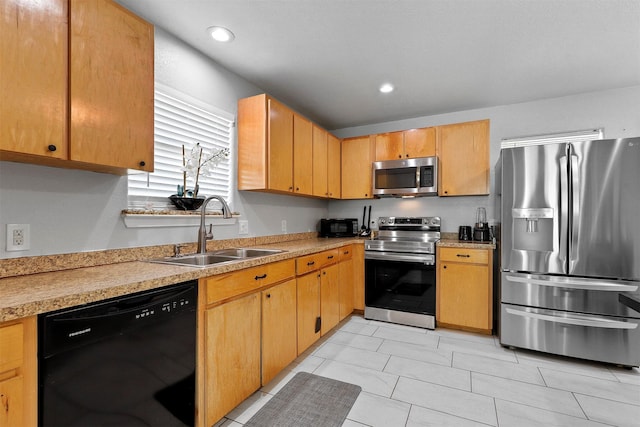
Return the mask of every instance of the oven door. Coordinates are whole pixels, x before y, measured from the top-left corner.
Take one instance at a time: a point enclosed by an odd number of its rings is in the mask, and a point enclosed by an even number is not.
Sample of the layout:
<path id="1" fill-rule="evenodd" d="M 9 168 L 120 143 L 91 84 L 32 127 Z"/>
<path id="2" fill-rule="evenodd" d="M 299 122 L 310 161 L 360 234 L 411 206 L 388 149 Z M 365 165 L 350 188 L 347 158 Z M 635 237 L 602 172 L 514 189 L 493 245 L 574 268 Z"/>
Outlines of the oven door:
<path id="1" fill-rule="evenodd" d="M 436 300 L 436 279 L 435 258 L 432 254 L 393 253 L 365 251 L 365 308 L 373 308 L 426 315 L 435 316 Z"/>

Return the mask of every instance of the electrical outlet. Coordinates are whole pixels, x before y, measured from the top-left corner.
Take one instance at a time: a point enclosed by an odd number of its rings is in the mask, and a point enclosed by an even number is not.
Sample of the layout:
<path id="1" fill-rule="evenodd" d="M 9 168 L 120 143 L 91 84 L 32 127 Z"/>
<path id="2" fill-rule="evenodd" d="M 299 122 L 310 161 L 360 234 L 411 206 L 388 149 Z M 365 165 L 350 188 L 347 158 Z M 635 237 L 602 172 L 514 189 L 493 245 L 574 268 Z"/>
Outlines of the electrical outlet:
<path id="1" fill-rule="evenodd" d="M 6 251 L 24 251 L 30 249 L 30 235 L 29 224 L 6 224 Z"/>
<path id="2" fill-rule="evenodd" d="M 287 231 L 287 222 L 286 220 L 282 220 L 281 223 L 281 231 L 284 233 L 288 232 Z"/>
<path id="3" fill-rule="evenodd" d="M 239 234 L 245 234 L 245 235 L 249 233 L 248 228 L 248 221 L 246 220 L 240 220 L 238 221 L 239 229 Z"/>

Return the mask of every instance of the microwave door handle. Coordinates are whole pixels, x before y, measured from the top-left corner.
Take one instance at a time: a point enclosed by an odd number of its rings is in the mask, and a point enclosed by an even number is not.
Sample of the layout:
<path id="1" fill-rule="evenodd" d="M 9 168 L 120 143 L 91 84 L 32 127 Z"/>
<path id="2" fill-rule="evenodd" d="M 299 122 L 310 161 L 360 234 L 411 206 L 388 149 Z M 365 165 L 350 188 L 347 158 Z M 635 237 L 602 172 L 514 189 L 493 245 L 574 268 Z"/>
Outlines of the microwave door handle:
<path id="1" fill-rule="evenodd" d="M 544 286 L 577 290 L 601 291 L 614 292 L 634 292 L 638 290 L 638 286 L 629 284 L 619 283 L 612 281 L 603 280 L 591 281 L 580 280 L 575 278 L 573 279 L 559 279 L 551 278 L 547 279 L 507 275 L 506 279 L 511 282 Z"/>
<path id="2" fill-rule="evenodd" d="M 562 324 L 590 327 L 596 327 L 610 329 L 620 329 L 629 330 L 637 328 L 638 324 L 629 322 L 618 321 L 588 316 L 582 316 L 578 317 L 574 315 L 560 316 L 516 310 L 511 308 L 506 308 L 506 312 L 510 314 L 522 317 Z"/>

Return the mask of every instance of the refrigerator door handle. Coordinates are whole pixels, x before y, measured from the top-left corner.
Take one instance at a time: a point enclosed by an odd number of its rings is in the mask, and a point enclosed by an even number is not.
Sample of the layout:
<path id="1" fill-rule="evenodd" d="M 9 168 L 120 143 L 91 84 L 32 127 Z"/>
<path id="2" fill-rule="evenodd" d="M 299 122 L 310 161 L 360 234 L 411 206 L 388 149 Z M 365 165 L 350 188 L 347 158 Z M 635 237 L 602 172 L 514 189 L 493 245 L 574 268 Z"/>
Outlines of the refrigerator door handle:
<path id="1" fill-rule="evenodd" d="M 512 282 L 537 285 L 571 289 L 580 290 L 617 292 L 634 292 L 638 290 L 638 286 L 630 284 L 622 283 L 618 281 L 594 280 L 587 280 L 560 278 L 551 278 L 545 279 L 533 277 L 525 277 L 521 276 L 507 275 L 506 279 Z"/>
<path id="2" fill-rule="evenodd" d="M 571 212 L 571 226 L 569 240 L 571 244 L 569 251 L 569 271 L 573 271 L 573 266 L 579 260 L 578 245 L 578 230 L 580 223 L 581 208 L 580 205 L 580 186 L 579 184 L 580 180 L 578 162 L 578 157 L 574 154 L 570 155 L 571 162 L 571 170 L 570 174 L 571 178 L 571 190 L 570 194 Z"/>
<path id="3" fill-rule="evenodd" d="M 624 329 L 629 330 L 637 328 L 638 324 L 628 322 L 624 322 L 602 318 L 571 314 L 573 315 L 558 316 L 546 314 L 523 311 L 510 308 L 506 308 L 506 312 L 513 315 L 556 323 L 571 325 L 590 327 L 597 327 L 611 329 Z"/>
<path id="4" fill-rule="evenodd" d="M 560 186 L 560 211 L 559 232 L 558 241 L 559 239 L 558 259 L 566 263 L 568 248 L 568 218 L 569 220 L 568 209 L 569 185 L 568 182 L 569 176 L 567 156 L 563 156 L 559 158 Z"/>

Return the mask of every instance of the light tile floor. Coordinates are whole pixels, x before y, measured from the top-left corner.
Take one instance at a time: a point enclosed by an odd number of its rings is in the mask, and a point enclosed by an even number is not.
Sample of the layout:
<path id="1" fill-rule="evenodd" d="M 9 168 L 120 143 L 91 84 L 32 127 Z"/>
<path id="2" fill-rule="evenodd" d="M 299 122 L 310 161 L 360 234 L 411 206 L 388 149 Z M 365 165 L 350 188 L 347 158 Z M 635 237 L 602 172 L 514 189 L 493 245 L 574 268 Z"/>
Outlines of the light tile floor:
<path id="1" fill-rule="evenodd" d="M 348 427 L 376 426 L 393 427 L 444 426 L 563 426 L 640 426 L 640 370 L 619 368 L 612 365 L 589 362 L 523 350 L 513 350 L 501 347 L 498 338 L 445 329 L 428 330 L 368 320 L 354 315 L 304 353 L 277 377 L 227 415 L 216 427 L 240 427 L 300 370 L 359 385 L 363 388 L 343 426 Z"/>

